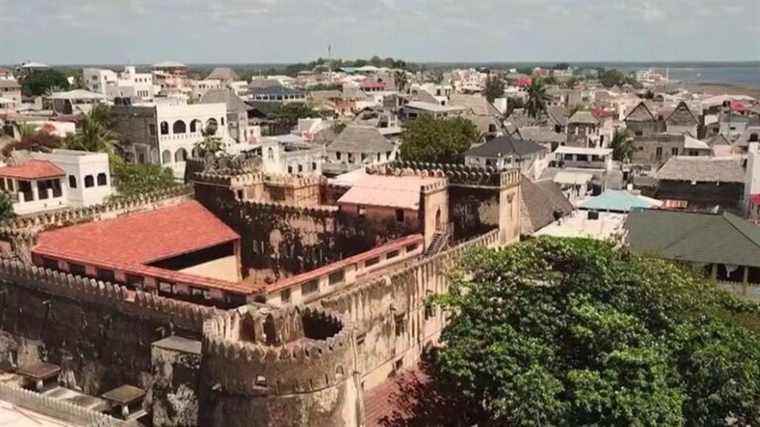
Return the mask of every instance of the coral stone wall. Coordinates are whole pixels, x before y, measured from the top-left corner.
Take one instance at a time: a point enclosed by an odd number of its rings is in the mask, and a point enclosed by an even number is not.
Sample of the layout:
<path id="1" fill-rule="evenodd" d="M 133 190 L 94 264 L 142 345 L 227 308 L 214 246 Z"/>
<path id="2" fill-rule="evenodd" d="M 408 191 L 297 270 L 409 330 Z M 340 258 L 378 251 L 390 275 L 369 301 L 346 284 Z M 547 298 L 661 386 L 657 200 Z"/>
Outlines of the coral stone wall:
<path id="1" fill-rule="evenodd" d="M 303 311 L 287 308 L 280 311 L 276 321 L 270 315 L 232 312 L 210 320 L 204 326 L 202 379 L 201 425 L 214 426 L 258 426 L 281 425 L 308 426 L 358 426 L 361 412 L 355 376 L 354 355 L 351 332 L 338 316 L 306 307 Z"/>
<path id="2" fill-rule="evenodd" d="M 42 361 L 59 365 L 62 369 L 60 380 L 68 387 L 80 390 L 88 394 L 97 395 L 128 383 L 150 391 L 154 380 L 151 358 L 151 343 L 169 335 L 176 334 L 199 338 L 203 320 L 214 315 L 216 310 L 173 301 L 140 292 L 130 292 L 125 288 L 42 269 L 5 261 L 0 263 L 0 362 L 5 367 L 22 366 Z M 150 393 L 144 407 L 150 411 Z"/>

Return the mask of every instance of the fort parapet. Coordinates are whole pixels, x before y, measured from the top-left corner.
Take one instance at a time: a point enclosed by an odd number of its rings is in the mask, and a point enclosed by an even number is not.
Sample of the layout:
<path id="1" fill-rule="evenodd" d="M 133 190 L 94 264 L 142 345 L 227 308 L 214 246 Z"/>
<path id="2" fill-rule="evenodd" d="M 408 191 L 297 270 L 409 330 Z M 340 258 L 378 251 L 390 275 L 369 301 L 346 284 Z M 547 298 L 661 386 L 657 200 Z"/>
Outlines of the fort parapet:
<path id="1" fill-rule="evenodd" d="M 250 305 L 247 309 L 234 310 L 206 321 L 203 334 L 202 400 L 201 409 L 202 424 L 217 426 L 263 426 L 290 420 L 288 424 L 316 426 L 359 426 L 359 395 L 356 385 L 352 330 L 340 315 L 320 309 L 287 307 L 280 309 L 258 309 Z"/>

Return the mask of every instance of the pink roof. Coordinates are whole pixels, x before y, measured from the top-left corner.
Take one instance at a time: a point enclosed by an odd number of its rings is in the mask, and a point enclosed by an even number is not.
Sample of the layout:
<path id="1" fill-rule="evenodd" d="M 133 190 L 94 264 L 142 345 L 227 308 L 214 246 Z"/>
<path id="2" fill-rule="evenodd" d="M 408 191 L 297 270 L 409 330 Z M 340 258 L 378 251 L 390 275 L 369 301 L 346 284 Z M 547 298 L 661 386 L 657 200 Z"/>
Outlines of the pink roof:
<path id="1" fill-rule="evenodd" d="M 735 111 L 740 112 L 746 111 L 746 107 L 743 102 L 733 100 L 731 101 L 730 102 L 730 106 L 731 110 Z"/>
<path id="2" fill-rule="evenodd" d="M 532 83 L 532 79 L 528 77 L 524 77 L 517 80 L 516 85 L 520 87 L 526 87 L 531 85 Z"/>
<path id="3" fill-rule="evenodd" d="M 40 160 L 35 159 L 24 162 L 23 164 L 10 166 L 0 167 L 0 177 L 7 177 L 17 179 L 41 179 L 59 177 L 64 176 L 64 171 L 50 161 Z"/>
<path id="4" fill-rule="evenodd" d="M 419 209 L 422 186 L 440 182 L 443 178 L 430 178 L 415 176 L 406 176 L 364 175 L 355 180 L 351 188 L 338 200 L 338 204 L 350 204 L 372 206 L 388 207 L 415 210 Z"/>
<path id="5" fill-rule="evenodd" d="M 223 223 L 196 201 L 188 201 L 177 205 L 160 208 L 152 211 L 136 213 L 108 220 L 86 223 L 40 233 L 38 243 L 33 249 L 35 254 L 79 260 L 83 262 L 101 265 L 105 263 L 128 266 L 143 265 L 237 240 L 240 236 Z"/>

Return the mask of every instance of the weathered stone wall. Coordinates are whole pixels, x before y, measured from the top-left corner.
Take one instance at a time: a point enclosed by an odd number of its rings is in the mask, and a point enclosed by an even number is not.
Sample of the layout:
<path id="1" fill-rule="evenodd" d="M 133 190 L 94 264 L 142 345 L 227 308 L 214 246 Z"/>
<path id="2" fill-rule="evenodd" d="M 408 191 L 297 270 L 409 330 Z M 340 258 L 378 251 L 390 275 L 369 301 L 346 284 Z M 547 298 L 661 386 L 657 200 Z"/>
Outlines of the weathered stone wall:
<path id="1" fill-rule="evenodd" d="M 21 408 L 78 426 L 97 427 L 126 426 L 126 423 L 101 413 L 93 411 L 69 402 L 53 398 L 24 389 L 12 387 L 4 384 L 0 384 L 0 400 Z M 30 417 L 30 421 L 35 419 Z"/>
<path id="2" fill-rule="evenodd" d="M 154 379 L 151 357 L 151 343 L 173 333 L 199 338 L 204 319 L 212 317 L 217 310 L 169 300 L 140 292 L 130 292 L 126 288 L 7 261 L 0 263 L 0 328 L 3 332 L 0 342 L 0 363 L 4 366 L 20 366 L 42 361 L 58 365 L 62 367 L 61 381 L 68 387 L 80 390 L 87 394 L 98 395 L 121 385 L 128 384 L 151 390 Z M 150 409 L 150 396 L 145 401 L 145 408 Z"/>
<path id="3" fill-rule="evenodd" d="M 232 312 L 207 321 L 204 327 L 202 381 L 201 424 L 211 426 L 260 426 L 281 425 L 304 426 L 359 426 L 361 413 L 359 393 L 356 386 L 354 352 L 351 328 L 337 316 L 319 310 L 286 308 L 279 310 L 277 322 L 270 313 Z"/>
<path id="4" fill-rule="evenodd" d="M 316 301 L 311 305 L 340 313 L 354 326 L 357 351 L 357 371 L 361 373 L 363 389 L 368 389 L 382 383 L 395 371 L 416 366 L 424 347 L 436 341 L 446 321 L 442 312 L 428 308 L 425 303 L 431 295 L 448 292 L 448 274 L 459 258 L 470 248 L 486 246 L 498 246 L 500 242 L 498 229 L 488 233 L 406 268 L 375 280 L 362 283 L 324 299 Z"/>
<path id="5" fill-rule="evenodd" d="M 180 427 L 198 425 L 201 354 L 201 342 L 176 336 L 173 336 L 153 343 L 151 356 L 154 376 L 154 382 L 150 391 L 153 411 L 152 420 L 154 427 L 166 427 L 173 426 Z"/>
<path id="6" fill-rule="evenodd" d="M 304 272 L 340 258 L 342 252 L 335 250 L 338 208 L 304 208 L 282 204 L 250 202 L 238 200 L 235 194 L 227 187 L 196 183 L 196 199 L 241 236 L 241 259 L 245 276 L 253 270 L 258 271 L 275 278 L 283 277 Z"/>

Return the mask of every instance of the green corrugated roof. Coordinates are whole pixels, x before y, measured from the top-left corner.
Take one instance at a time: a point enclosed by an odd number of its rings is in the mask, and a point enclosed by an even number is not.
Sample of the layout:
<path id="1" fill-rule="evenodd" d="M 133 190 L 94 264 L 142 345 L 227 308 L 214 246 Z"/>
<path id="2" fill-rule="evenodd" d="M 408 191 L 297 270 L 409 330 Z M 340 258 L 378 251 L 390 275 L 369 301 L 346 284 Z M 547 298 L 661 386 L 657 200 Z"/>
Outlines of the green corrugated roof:
<path id="1" fill-rule="evenodd" d="M 668 259 L 694 262 L 728 264 L 760 267 L 760 227 L 746 221 L 732 214 L 725 212 L 721 214 L 697 213 L 657 210 L 631 212 L 625 225 L 628 231 L 628 243 L 633 251 L 652 255 Z"/>

